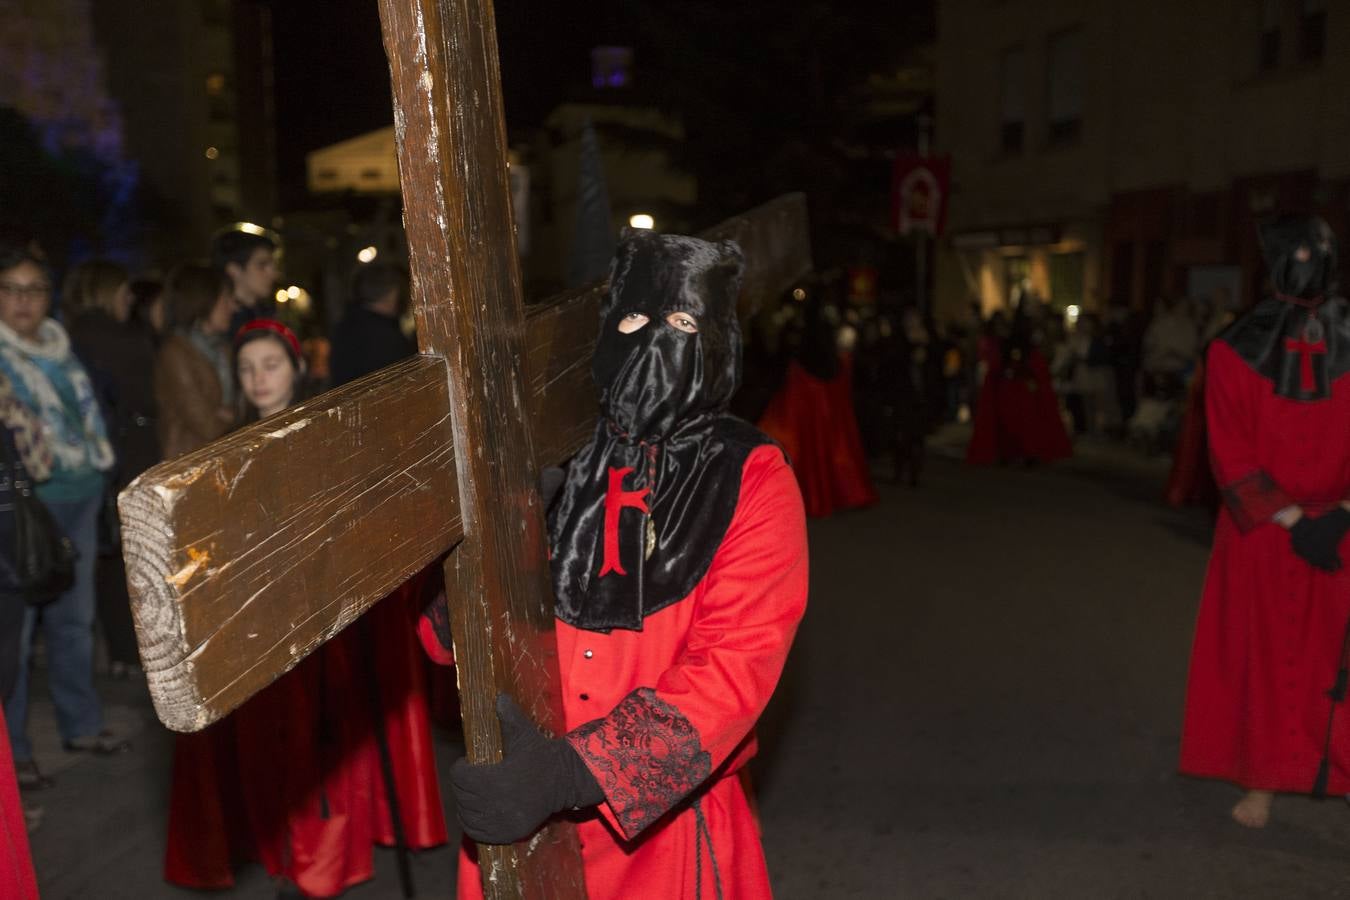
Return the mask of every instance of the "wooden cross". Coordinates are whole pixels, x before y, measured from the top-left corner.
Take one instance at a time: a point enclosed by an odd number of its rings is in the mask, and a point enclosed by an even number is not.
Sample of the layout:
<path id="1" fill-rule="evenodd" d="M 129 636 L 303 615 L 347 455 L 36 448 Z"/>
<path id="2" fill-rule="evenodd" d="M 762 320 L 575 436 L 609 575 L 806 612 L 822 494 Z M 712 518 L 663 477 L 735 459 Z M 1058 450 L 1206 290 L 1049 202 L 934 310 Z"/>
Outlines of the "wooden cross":
<path id="1" fill-rule="evenodd" d="M 546 729 L 563 730 L 543 513 L 535 485 L 539 467 L 564 461 L 588 439 L 598 410 L 589 364 L 605 285 L 596 284 L 524 310 L 513 225 L 493 13 L 490 0 L 379 0 L 383 33 L 390 64 L 420 355 L 239 431 L 141 475 L 119 498 L 129 585 L 144 668 L 158 715 L 174 731 L 196 731 L 221 718 L 285 672 L 417 571 L 443 556 L 468 755 L 476 763 L 501 758 L 494 696 L 508 690 Z M 803 197 L 792 194 L 705 232 L 710 239 L 738 239 L 749 263 L 742 309 L 787 287 L 811 266 Z M 520 846 L 479 848 L 485 893 L 489 897 L 584 897 L 576 838 L 570 826 L 560 822 Z"/>

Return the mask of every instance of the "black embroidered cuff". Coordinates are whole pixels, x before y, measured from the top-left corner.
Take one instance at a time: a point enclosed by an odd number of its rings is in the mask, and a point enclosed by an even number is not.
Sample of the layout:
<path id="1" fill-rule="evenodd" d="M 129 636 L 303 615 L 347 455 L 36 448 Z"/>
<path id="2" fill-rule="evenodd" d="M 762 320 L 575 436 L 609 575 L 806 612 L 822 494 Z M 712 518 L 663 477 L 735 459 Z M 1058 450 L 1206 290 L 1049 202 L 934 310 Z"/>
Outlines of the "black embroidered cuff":
<path id="1" fill-rule="evenodd" d="M 703 749 L 696 727 L 674 706 L 662 700 L 649 688 L 639 688 L 623 699 L 607 716 L 581 725 L 565 736 L 596 778 L 624 834 L 631 839 L 665 814 L 707 778 L 711 771 L 711 755 Z"/>
<path id="2" fill-rule="evenodd" d="M 1247 533 L 1259 525 L 1271 521 L 1282 510 L 1296 503 L 1285 493 L 1263 469 L 1221 487 L 1222 496 L 1240 531 Z"/>

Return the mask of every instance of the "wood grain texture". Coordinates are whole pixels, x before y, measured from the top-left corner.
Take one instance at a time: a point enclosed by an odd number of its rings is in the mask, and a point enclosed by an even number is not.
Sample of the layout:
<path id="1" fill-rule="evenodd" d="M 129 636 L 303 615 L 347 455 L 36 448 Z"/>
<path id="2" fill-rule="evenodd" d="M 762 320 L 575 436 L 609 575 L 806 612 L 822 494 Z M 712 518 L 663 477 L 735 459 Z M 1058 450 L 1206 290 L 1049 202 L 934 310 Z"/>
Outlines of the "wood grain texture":
<path id="1" fill-rule="evenodd" d="M 592 433 L 597 413 L 597 392 L 591 376 L 591 363 L 599 322 L 599 310 L 608 285 L 603 281 L 560 295 L 530 309 L 526 325 L 526 370 L 530 377 L 531 430 L 537 467 L 560 464 L 583 446 Z M 699 236 L 709 240 L 736 239 L 746 254 L 746 271 L 738 311 L 743 320 L 806 275 L 812 268 L 806 201 L 803 194 L 788 194 L 702 232 Z"/>
<path id="2" fill-rule="evenodd" d="M 146 472 L 120 494 L 119 507 L 133 614 L 148 683 L 160 719 L 172 730 L 193 732 L 219 719 L 285 671 L 457 541 L 462 535 L 445 363 L 418 357 L 324 395 Z"/>
<path id="3" fill-rule="evenodd" d="M 421 351 L 446 357 L 452 386 L 451 407 L 465 538 L 446 564 L 447 594 L 455 598 L 450 607 L 468 756 L 473 763 L 500 760 L 501 744 L 494 698 L 508 690 L 546 730 L 562 732 L 563 722 L 543 519 L 537 491 L 528 415 L 530 397 L 523 370 L 523 302 L 511 206 L 494 16 L 490 0 L 380 0 L 381 20 L 395 98 L 395 125 Z M 515 847 L 479 846 L 483 891 L 488 898 L 584 898 L 579 847 L 573 826 L 559 821 Z"/>

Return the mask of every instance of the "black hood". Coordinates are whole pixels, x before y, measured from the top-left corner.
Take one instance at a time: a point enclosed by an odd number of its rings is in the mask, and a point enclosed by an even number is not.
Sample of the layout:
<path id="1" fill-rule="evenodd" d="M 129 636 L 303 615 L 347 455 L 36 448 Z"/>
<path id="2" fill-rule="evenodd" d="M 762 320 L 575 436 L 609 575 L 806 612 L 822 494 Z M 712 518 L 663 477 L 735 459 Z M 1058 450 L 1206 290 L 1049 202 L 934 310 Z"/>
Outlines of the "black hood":
<path id="1" fill-rule="evenodd" d="M 737 244 L 631 230 L 623 232 L 611 270 L 610 291 L 603 305 L 593 369 L 601 411 L 591 441 L 569 463 L 563 488 L 549 515 L 557 617 L 575 626 L 594 630 L 641 629 L 643 618 L 687 596 L 706 572 L 729 524 L 738 500 L 741 469 L 749 452 L 769 439 L 725 411 L 740 381 L 741 342 L 736 310 L 744 262 Z M 697 321 L 697 333 L 687 333 L 666 322 L 671 313 L 685 313 Z M 625 317 L 635 314 L 647 317 L 646 325 L 626 335 L 618 330 Z"/>
<path id="2" fill-rule="evenodd" d="M 1345 299 L 1336 295 L 1338 275 L 1336 239 L 1325 222 L 1316 216 L 1288 216 L 1261 226 L 1260 237 L 1274 294 L 1249 311 L 1220 336 L 1257 372 L 1272 383 L 1273 393 L 1291 400 L 1313 402 L 1329 398 L 1332 384 L 1350 371 L 1350 320 Z"/>
<path id="3" fill-rule="evenodd" d="M 1337 286 L 1337 242 L 1325 220 L 1315 216 L 1286 216 L 1260 226 L 1260 240 L 1270 279 L 1277 295 L 1311 301 L 1330 296 Z"/>
<path id="4" fill-rule="evenodd" d="M 736 307 L 745 263 L 738 245 L 727 240 L 716 244 L 694 238 L 627 229 L 622 236 L 611 268 L 609 292 L 601 311 L 601 330 L 595 353 L 593 374 L 600 393 L 601 412 L 621 431 L 637 438 L 658 440 L 697 415 L 725 410 L 740 381 L 741 339 Z M 684 311 L 698 321 L 698 334 L 688 334 L 667 323 L 668 315 Z M 632 313 L 648 317 L 648 324 L 634 333 L 620 333 L 619 324 Z"/>

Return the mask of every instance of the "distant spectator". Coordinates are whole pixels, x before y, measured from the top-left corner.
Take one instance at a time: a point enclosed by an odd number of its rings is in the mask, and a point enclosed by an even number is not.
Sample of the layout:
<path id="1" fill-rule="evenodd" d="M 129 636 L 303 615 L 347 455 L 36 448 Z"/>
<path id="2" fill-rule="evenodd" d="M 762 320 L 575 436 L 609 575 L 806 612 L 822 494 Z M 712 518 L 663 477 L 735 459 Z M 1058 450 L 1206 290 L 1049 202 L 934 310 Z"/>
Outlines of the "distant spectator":
<path id="1" fill-rule="evenodd" d="M 415 353 L 417 346 L 401 331 L 399 319 L 406 306 L 407 274 L 396 266 L 373 262 L 358 269 L 353 281 L 352 302 L 335 332 L 331 352 L 331 384 L 337 386 L 381 369 Z"/>
<path id="2" fill-rule="evenodd" d="M 270 236 L 240 230 L 226 230 L 217 234 L 212 242 L 212 264 L 227 278 L 236 307 L 228 334 L 233 334 L 244 324 L 254 318 L 271 318 L 275 312 L 275 289 L 278 273 L 276 258 L 277 244 Z"/>
<path id="3" fill-rule="evenodd" d="M 157 346 L 165 331 L 164 287 L 162 282 L 154 279 L 143 278 L 131 281 L 130 287 L 133 297 L 131 321 L 143 327 Z"/>
<path id="4" fill-rule="evenodd" d="M 1142 367 L 1144 374 L 1155 378 L 1165 375 L 1176 376 L 1188 371 L 1194 364 L 1198 355 L 1200 343 L 1199 329 L 1188 304 L 1171 298 L 1160 298 L 1156 306 L 1153 318 L 1144 334 Z"/>
<path id="5" fill-rule="evenodd" d="M 131 320 L 134 299 L 127 272 L 116 263 L 94 260 L 79 264 L 66 278 L 63 305 L 75 352 L 88 370 L 98 396 L 118 463 L 111 479 L 100 524 L 100 554 L 96 575 L 99 622 L 106 640 L 112 674 L 121 678 L 139 666 L 114 505 L 116 494 L 134 478 L 160 459 L 153 377 L 155 352 L 149 329 Z"/>
<path id="6" fill-rule="evenodd" d="M 28 246 L 0 245 L 0 371 L 8 380 L 20 402 L 38 417 L 52 454 L 51 476 L 37 485 L 36 492 L 76 551 L 75 581 L 64 593 L 41 608 L 29 606 L 25 609 L 16 680 L 4 706 L 19 785 L 37 789 L 51 784 L 37 768 L 28 734 L 29 657 L 33 632 L 41 626 L 48 657 L 49 687 L 63 744 L 68 751 L 110 753 L 125 749 L 126 744 L 104 728 L 102 707 L 93 685 L 94 566 L 97 552 L 96 527 L 106 476 L 116 461 L 90 377 L 73 352 L 66 329 L 48 316 L 52 295 L 51 279 L 43 258 Z"/>
<path id="7" fill-rule="evenodd" d="M 155 368 L 156 395 L 159 409 L 161 442 L 165 458 L 173 458 L 203 445 L 226 433 L 236 421 L 226 388 L 233 385 L 229 338 L 233 301 L 228 283 L 220 273 L 208 266 L 188 264 L 170 274 L 166 287 L 166 317 L 169 333 L 160 349 Z"/>

